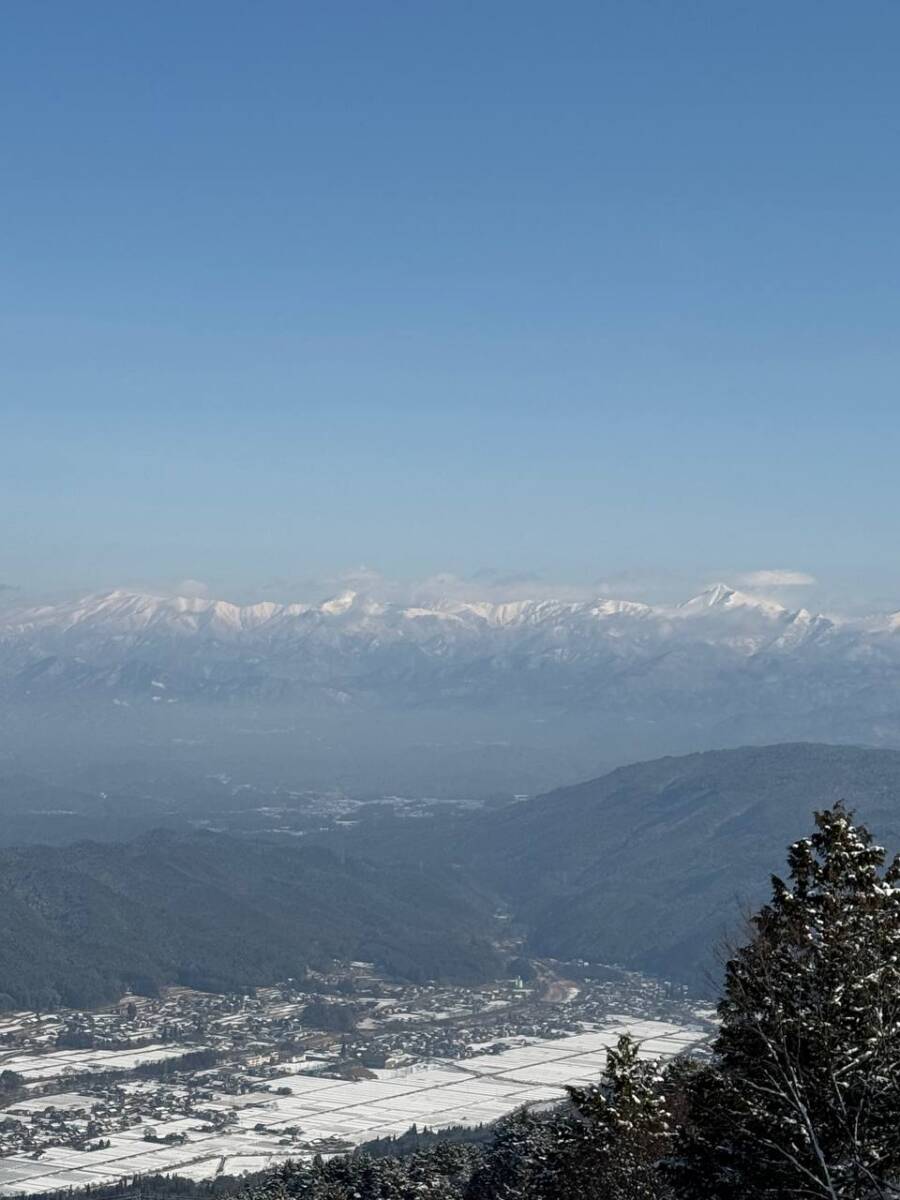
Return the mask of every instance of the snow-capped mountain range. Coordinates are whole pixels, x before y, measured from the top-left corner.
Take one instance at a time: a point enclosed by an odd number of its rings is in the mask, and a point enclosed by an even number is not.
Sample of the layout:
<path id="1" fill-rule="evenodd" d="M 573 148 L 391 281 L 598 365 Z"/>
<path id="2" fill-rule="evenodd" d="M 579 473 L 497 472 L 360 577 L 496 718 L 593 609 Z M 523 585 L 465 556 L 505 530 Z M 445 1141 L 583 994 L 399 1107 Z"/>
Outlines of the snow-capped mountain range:
<path id="1" fill-rule="evenodd" d="M 181 653 L 192 654 L 197 646 L 257 652 L 266 648 L 302 655 L 316 645 L 356 653 L 390 644 L 412 646 L 426 658 L 445 658 L 450 651 L 476 648 L 483 653 L 518 647 L 538 656 L 547 652 L 557 662 L 603 648 L 620 656 L 623 647 L 634 648 L 661 640 L 692 641 L 725 645 L 752 654 L 790 638 L 793 643 L 836 629 L 835 621 L 717 584 L 674 609 L 617 599 L 599 598 L 587 601 L 525 600 L 504 603 L 440 601 L 422 607 L 384 603 L 348 590 L 320 604 L 263 602 L 241 606 L 222 600 L 180 596 L 168 597 L 117 590 L 58 604 L 12 609 L 0 614 L 0 635 L 5 649 L 26 648 L 58 655 L 69 653 L 90 661 L 98 655 L 152 657 L 154 649 L 177 644 Z"/>
<path id="2" fill-rule="evenodd" d="M 775 728 L 789 718 L 791 735 L 891 740 L 900 739 L 900 614 L 852 622 L 796 609 L 719 584 L 674 608 L 603 598 L 587 601 L 523 600 L 507 603 L 445 601 L 419 606 L 385 603 L 349 591 L 320 604 L 263 602 L 244 606 L 206 598 L 157 596 L 116 591 L 61 604 L 8 609 L 0 615 L 0 697 L 11 700 L 89 697 L 131 704 L 222 700 L 345 706 L 510 708 L 556 712 L 596 712 L 616 721 L 681 721 L 704 729 L 710 722 Z"/>
<path id="3" fill-rule="evenodd" d="M 525 599 L 502 603 L 444 600 L 421 607 L 382 602 L 349 590 L 318 604 L 262 602 L 245 605 L 200 597 L 164 596 L 120 590 L 91 595 L 73 601 L 38 606 L 10 608 L 0 614 L 0 631 L 6 638 L 41 633 L 79 636 L 89 632 L 138 635 L 152 631 L 227 639 L 243 635 L 284 631 L 300 635 L 329 624 L 346 630 L 378 627 L 410 629 L 436 621 L 462 628 L 479 629 L 587 621 L 601 634 L 608 619 L 622 618 L 680 621 L 708 613 L 751 614 L 771 623 L 798 618 L 805 622 L 812 619 L 806 609 L 791 610 L 774 601 L 748 594 L 719 583 L 675 607 L 661 607 L 620 599 L 598 598 L 585 601 Z"/>

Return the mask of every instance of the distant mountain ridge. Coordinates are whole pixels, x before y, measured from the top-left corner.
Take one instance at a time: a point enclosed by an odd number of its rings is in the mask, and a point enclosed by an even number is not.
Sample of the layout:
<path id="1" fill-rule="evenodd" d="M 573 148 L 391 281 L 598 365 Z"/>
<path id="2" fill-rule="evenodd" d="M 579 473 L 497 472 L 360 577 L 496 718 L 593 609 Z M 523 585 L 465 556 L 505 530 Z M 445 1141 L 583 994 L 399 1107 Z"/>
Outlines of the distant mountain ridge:
<path id="1" fill-rule="evenodd" d="M 219 701 L 306 705 L 319 710 L 420 707 L 590 714 L 609 724 L 646 726 L 651 732 L 639 745 L 653 752 L 655 726 L 678 727 L 678 737 L 657 743 L 660 748 L 783 738 L 900 743 L 900 616 L 844 620 L 781 604 L 719 584 L 676 607 L 663 607 L 607 598 L 584 601 L 524 600 L 499 604 L 446 600 L 416 605 L 391 604 L 349 591 L 320 604 L 262 602 L 243 606 L 195 597 L 164 597 L 117 591 L 68 603 L 7 609 L 0 614 L 0 700 L 53 700 L 74 695 L 132 705 Z"/>
<path id="2" fill-rule="evenodd" d="M 630 600 L 601 597 L 588 600 L 524 599 L 497 602 L 487 601 L 436 600 L 425 605 L 382 602 L 349 589 L 321 603 L 265 601 L 241 605 L 224 600 L 192 596 L 163 596 L 120 589 L 54 604 L 11 608 L 0 614 L 0 629 L 8 636 L 45 633 L 108 632 L 137 634 L 153 630 L 186 636 L 201 634 L 226 638 L 261 630 L 300 633 L 338 618 L 345 628 L 395 627 L 397 622 L 440 620 L 471 628 L 542 624 L 546 621 L 610 618 L 620 616 L 671 620 L 691 616 L 703 610 L 754 611 L 777 620 L 796 616 L 811 617 L 804 609 L 791 610 L 772 600 L 742 592 L 720 582 L 677 606 L 655 606 Z"/>
<path id="3" fill-rule="evenodd" d="M 787 845 L 810 831 L 813 811 L 844 799 L 884 840 L 890 853 L 900 851 L 900 751 L 803 743 L 743 748 L 670 757 L 620 768 L 604 776 L 495 810 L 411 825 L 391 819 L 324 839 L 387 865 L 427 861 L 437 866 L 451 864 L 478 885 L 495 890 L 527 932 L 530 949 L 539 954 L 616 963 L 702 984 L 706 970 L 715 972 L 715 948 L 725 934 L 741 933 L 743 913 L 758 906 L 768 896 L 770 872 L 782 870 Z"/>
<path id="4" fill-rule="evenodd" d="M 784 744 L 670 757 L 622 768 L 581 784 L 494 808 L 436 813 L 429 819 L 403 820 L 389 806 L 375 806 L 367 817 L 297 839 L 157 831 L 123 843 L 29 846 L 0 850 L 0 1006 L 98 1003 L 129 988 L 150 989 L 167 981 L 229 990 L 291 976 L 336 957 L 372 959 L 388 972 L 409 978 L 482 980 L 503 969 L 503 959 L 492 946 L 498 910 L 511 920 L 500 923 L 501 936 L 522 935 L 525 953 L 624 965 L 703 986 L 707 969 L 715 972 L 715 947 L 724 934 L 740 932 L 743 912 L 767 898 L 771 871 L 782 869 L 786 845 L 810 832 L 813 810 L 844 799 L 893 851 L 900 849 L 900 752 L 851 746 Z"/>

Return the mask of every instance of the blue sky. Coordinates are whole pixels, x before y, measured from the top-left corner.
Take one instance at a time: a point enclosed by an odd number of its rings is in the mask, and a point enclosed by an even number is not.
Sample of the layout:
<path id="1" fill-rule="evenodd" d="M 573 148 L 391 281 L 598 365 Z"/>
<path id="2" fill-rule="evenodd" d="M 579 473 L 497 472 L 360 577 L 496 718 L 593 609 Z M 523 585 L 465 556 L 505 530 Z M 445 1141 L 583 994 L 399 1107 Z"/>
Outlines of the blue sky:
<path id="1" fill-rule="evenodd" d="M 0 582 L 31 592 L 204 580 L 216 593 L 247 595 L 329 583 L 361 564 L 392 579 L 538 577 L 544 585 L 634 581 L 634 592 L 777 567 L 816 575 L 830 592 L 900 603 L 896 541 L 900 420 L 898 385 L 900 6 L 888 3 L 532 3 L 210 2 L 134 4 L 9 0 L 0 50 L 0 254 Z"/>

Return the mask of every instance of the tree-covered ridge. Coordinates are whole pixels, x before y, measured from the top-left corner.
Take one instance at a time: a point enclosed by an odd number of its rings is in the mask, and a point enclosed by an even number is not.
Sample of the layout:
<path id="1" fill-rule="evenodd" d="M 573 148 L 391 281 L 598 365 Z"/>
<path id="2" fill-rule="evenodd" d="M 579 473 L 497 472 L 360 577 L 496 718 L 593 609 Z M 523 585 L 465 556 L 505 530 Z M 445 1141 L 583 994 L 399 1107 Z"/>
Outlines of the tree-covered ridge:
<path id="1" fill-rule="evenodd" d="M 333 956 L 375 960 L 384 971 L 409 979 L 481 980 L 500 969 L 489 943 L 492 917 L 501 903 L 537 955 L 615 963 L 704 984 L 711 951 L 746 901 L 760 903 L 769 866 L 816 804 L 844 797 L 873 816 L 890 845 L 900 845 L 900 753 L 859 747 L 795 744 L 711 752 L 636 764 L 589 782 L 528 800 L 464 814 L 405 821 L 380 805 L 358 823 L 298 841 L 155 832 L 129 842 L 0 850 L 0 1006 L 52 1007 L 62 1002 L 85 1008 L 131 989 L 152 991 L 158 984 L 179 982 L 226 991 L 297 975 L 305 963 Z"/>
<path id="2" fill-rule="evenodd" d="M 500 963 L 485 934 L 485 910 L 478 897 L 447 873 L 388 868 L 344 858 L 322 848 L 201 834 L 185 836 L 157 833 L 119 846 L 84 843 L 62 849 L 39 845 L 0 852 L 0 1005 L 9 1008 L 89 1007 L 114 999 L 130 989 L 151 995 L 161 984 L 178 983 L 207 990 L 237 990 L 303 975 L 305 968 L 338 958 L 374 961 L 387 973 L 400 978 L 475 981 L 497 975 Z"/>
<path id="3" fill-rule="evenodd" d="M 729 960 L 719 1014 L 722 1022 L 709 1061 L 676 1060 L 665 1067 L 642 1059 L 627 1037 L 609 1055 L 606 1078 L 599 1088 L 570 1089 L 569 1103 L 549 1112 L 519 1111 L 499 1124 L 487 1146 L 438 1146 L 398 1159 L 365 1156 L 285 1166 L 248 1192 L 247 1200 L 527 1200 L 883 1200 L 900 1196 L 900 863 L 884 867 L 885 853 L 841 803 L 816 814 L 814 834 L 790 846 L 788 879 L 773 878 L 771 899 L 752 920 L 749 939 Z"/>
<path id="4" fill-rule="evenodd" d="M 498 893 L 528 932 L 533 954 L 620 964 L 702 986 L 716 967 L 713 950 L 747 907 L 754 909 L 766 900 L 766 880 L 784 848 L 807 823 L 811 811 L 842 799 L 868 815 L 890 847 L 900 847 L 900 752 L 865 747 L 796 743 L 705 752 L 628 765 L 601 777 L 501 808 L 432 822 L 403 822 L 389 817 L 342 831 L 330 841 L 372 860 L 391 863 L 453 862 L 477 884 Z"/>

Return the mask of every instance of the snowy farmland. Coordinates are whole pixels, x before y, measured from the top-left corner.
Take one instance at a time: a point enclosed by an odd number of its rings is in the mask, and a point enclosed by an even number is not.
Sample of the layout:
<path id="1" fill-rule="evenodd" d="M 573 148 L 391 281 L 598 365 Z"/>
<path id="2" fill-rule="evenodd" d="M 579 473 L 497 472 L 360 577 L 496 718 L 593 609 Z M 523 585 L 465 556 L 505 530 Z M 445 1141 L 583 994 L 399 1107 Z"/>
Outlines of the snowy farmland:
<path id="1" fill-rule="evenodd" d="M 205 1132 L 193 1116 L 154 1124 L 157 1139 L 174 1133 L 187 1139 L 181 1144 L 169 1145 L 146 1141 L 144 1124 L 109 1135 L 110 1147 L 89 1151 L 50 1147 L 39 1160 L 20 1154 L 0 1159 L 0 1196 L 11 1196 L 108 1183 L 136 1174 L 175 1173 L 197 1180 L 264 1169 L 288 1158 L 329 1148 L 337 1141 L 351 1145 L 406 1131 L 413 1122 L 433 1129 L 489 1123 L 523 1105 L 559 1101 L 565 1084 L 591 1084 L 601 1078 L 607 1050 L 623 1032 L 638 1038 L 644 1057 L 669 1057 L 689 1049 L 707 1036 L 701 1028 L 624 1017 L 621 1023 L 589 1028 L 572 1036 L 550 1040 L 525 1040 L 506 1051 L 458 1060 L 432 1061 L 403 1069 L 375 1071 L 375 1078 L 352 1082 L 304 1074 L 288 1074 L 264 1080 L 267 1088 L 240 1096 L 220 1094 L 206 1107 L 234 1113 L 234 1122 L 225 1130 Z M 73 1108 L 82 1097 L 65 1094 L 41 1097 L 40 1105 Z M 286 1150 L 282 1139 L 300 1127 L 301 1146 Z"/>
<path id="2" fill-rule="evenodd" d="M 133 1050 L 117 1051 L 93 1049 L 72 1049 L 46 1054 L 3 1056 L 3 1068 L 17 1073 L 30 1085 L 46 1082 L 57 1077 L 87 1072 L 130 1071 L 144 1064 L 155 1063 L 182 1056 L 185 1048 L 156 1044 Z"/>

